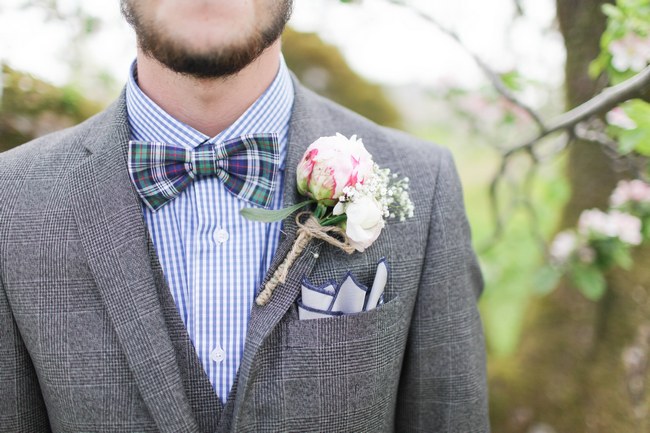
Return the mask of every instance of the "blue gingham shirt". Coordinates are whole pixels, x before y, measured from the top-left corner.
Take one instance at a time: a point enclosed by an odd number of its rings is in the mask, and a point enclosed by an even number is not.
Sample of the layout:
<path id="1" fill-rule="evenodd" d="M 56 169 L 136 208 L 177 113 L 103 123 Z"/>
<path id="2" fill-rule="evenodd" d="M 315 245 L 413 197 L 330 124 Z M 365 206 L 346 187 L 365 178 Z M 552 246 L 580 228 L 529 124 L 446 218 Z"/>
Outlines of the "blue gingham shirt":
<path id="1" fill-rule="evenodd" d="M 269 224 L 248 221 L 239 215 L 239 210 L 250 205 L 228 192 L 217 178 L 208 177 L 195 181 L 189 188 L 156 212 L 152 212 L 143 203 L 143 213 L 175 303 L 213 388 L 224 404 L 234 381 L 243 352 L 249 316 L 256 290 L 262 281 L 279 241 L 280 222 Z M 277 133 L 280 147 L 281 167 L 274 192 L 271 208 L 278 209 L 282 207 L 282 190 L 288 130 L 293 100 L 293 85 L 284 60 L 280 59 L 279 71 L 271 85 L 249 109 L 229 127 L 214 137 L 209 137 L 170 116 L 138 88 L 136 62 L 133 63 L 126 90 L 127 109 L 132 139 L 174 143 L 191 149 L 206 141 L 217 144 L 246 133 Z"/>

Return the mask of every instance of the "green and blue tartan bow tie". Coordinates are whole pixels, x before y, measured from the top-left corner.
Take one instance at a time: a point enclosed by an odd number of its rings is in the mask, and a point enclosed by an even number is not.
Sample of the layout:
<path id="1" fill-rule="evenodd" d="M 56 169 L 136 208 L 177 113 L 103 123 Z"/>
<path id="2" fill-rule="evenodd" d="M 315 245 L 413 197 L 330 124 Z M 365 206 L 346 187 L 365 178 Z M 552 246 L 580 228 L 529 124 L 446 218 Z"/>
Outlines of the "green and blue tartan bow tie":
<path id="1" fill-rule="evenodd" d="M 178 146 L 158 142 L 130 141 L 128 163 L 131 178 L 141 198 L 151 210 L 156 211 L 187 188 L 197 176 L 215 176 L 221 180 L 228 191 L 240 198 L 253 204 L 268 207 L 271 202 L 280 160 L 277 134 L 247 134 L 227 141 L 219 145 L 204 143 L 191 150 Z"/>

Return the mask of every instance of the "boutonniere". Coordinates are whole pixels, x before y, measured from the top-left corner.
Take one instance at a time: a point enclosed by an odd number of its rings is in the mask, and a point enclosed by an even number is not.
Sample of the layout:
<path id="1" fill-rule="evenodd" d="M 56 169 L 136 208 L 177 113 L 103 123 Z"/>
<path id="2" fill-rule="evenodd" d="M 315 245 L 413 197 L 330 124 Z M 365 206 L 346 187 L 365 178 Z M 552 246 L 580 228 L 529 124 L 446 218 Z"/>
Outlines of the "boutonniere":
<path id="1" fill-rule="evenodd" d="M 402 221 L 413 216 L 414 206 L 408 194 L 409 179 L 400 177 L 386 168 L 380 168 L 373 160 L 371 155 L 365 148 L 361 140 L 354 135 L 349 139 L 339 133 L 335 136 L 319 138 L 308 147 L 297 168 L 297 186 L 299 193 L 308 199 L 302 202 L 280 210 L 269 210 L 253 208 L 242 209 L 241 214 L 247 219 L 264 222 L 278 221 L 309 205 L 313 210 L 300 212 L 295 218 L 298 225 L 297 237 L 288 255 L 278 267 L 256 299 L 257 305 L 266 305 L 277 285 L 285 282 L 289 269 L 312 239 L 320 239 L 350 254 L 356 251 L 362 252 L 378 238 L 388 218 L 397 218 Z"/>

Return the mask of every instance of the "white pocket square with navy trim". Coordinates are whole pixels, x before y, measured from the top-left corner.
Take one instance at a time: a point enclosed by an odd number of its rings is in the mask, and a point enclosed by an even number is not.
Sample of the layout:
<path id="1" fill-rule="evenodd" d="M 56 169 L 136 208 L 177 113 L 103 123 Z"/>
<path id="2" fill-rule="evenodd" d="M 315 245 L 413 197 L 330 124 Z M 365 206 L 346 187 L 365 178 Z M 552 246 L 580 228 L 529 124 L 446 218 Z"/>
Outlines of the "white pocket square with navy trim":
<path id="1" fill-rule="evenodd" d="M 305 320 L 331 317 L 371 310 L 383 303 L 383 292 L 388 279 L 389 271 L 385 258 L 382 258 L 378 263 L 374 281 L 370 289 L 356 280 L 349 271 L 340 283 L 332 281 L 319 286 L 312 285 L 306 277 L 302 280 L 301 290 L 301 297 L 297 302 L 298 306 L 299 320 Z"/>

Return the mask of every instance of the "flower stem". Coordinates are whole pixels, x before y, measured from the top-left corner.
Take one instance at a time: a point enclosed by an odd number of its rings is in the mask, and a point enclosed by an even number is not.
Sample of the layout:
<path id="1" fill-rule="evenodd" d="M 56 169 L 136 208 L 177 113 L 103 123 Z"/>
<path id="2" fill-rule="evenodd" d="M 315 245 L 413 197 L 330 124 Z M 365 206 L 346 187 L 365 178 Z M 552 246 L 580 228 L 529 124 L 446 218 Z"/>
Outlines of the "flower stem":
<path id="1" fill-rule="evenodd" d="M 319 221 L 324 217 L 327 211 L 327 207 L 324 203 L 318 202 L 314 215 Z"/>

